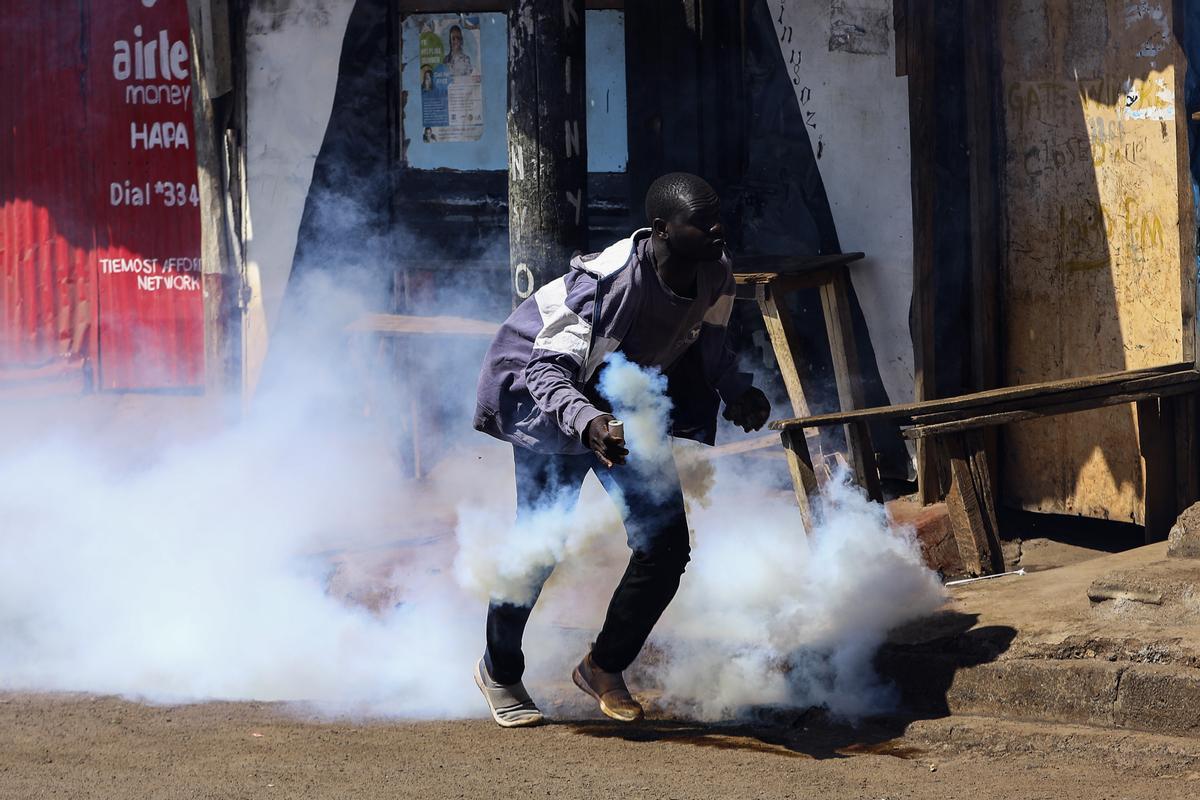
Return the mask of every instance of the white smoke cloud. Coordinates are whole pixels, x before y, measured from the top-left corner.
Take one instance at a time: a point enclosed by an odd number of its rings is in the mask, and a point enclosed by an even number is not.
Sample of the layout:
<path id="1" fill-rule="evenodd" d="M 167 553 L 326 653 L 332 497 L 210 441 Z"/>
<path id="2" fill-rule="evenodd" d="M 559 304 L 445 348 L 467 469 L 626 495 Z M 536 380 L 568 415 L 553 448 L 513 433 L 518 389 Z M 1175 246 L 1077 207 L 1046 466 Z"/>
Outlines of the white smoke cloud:
<path id="1" fill-rule="evenodd" d="M 826 489 L 823 516 L 807 536 L 782 471 L 716 469 L 701 446 L 672 442 L 665 436 L 671 407 L 663 375 L 630 363 L 618 354 L 609 360 L 599 387 L 625 425 L 630 468 L 664 492 L 677 485 L 666 476 L 677 466 L 689 501 L 689 520 L 694 536 L 693 556 L 678 595 L 650 641 L 666 655 L 640 671 L 660 688 L 664 703 L 679 712 L 706 720 L 728 718 L 751 706 L 820 706 L 850 720 L 894 707 L 896 694 L 873 670 L 872 657 L 892 627 L 938 609 L 945 597 L 937 575 L 924 566 L 912 530 L 894 528 L 882 506 L 871 502 L 841 474 Z M 498 528 L 494 510 L 460 510 L 458 576 L 476 595 L 524 603 L 532 596 L 531 580 L 559 563 L 577 561 L 604 544 L 611 559 L 625 542 L 612 508 L 622 504 L 619 495 L 609 504 L 595 491 L 572 510 L 562 496 L 518 525 Z M 609 593 L 616 583 L 594 586 Z"/>
<path id="2" fill-rule="evenodd" d="M 891 709 L 897 699 L 892 689 L 875 674 L 871 661 L 890 628 L 938 609 L 945 597 L 937 576 L 923 565 L 912 531 L 892 527 L 882 506 L 871 502 L 841 474 L 825 489 L 826 514 L 806 537 L 794 501 L 784 492 L 772 491 L 760 475 L 719 468 L 708 506 L 689 510 L 695 535 L 692 560 L 676 598 L 662 622 L 669 634 L 658 638 L 668 657 L 650 670 L 664 690 L 666 700 L 685 713 L 709 720 L 725 717 L 746 706 L 822 706 L 839 716 L 853 719 Z"/>
<path id="3" fill-rule="evenodd" d="M 664 702 L 690 715 L 709 720 L 728 717 L 747 707 L 767 705 L 820 706 L 850 720 L 892 708 L 897 699 L 891 687 L 880 680 L 871 666 L 874 655 L 891 627 L 938 609 L 945 597 L 937 576 L 923 565 L 913 531 L 894 528 L 881 505 L 871 502 L 841 474 L 825 489 L 824 511 L 813 531 L 806 536 L 791 491 L 777 491 L 782 471 L 715 469 L 700 446 L 675 445 L 674 460 L 689 495 L 689 522 L 694 535 L 693 558 L 676 597 L 653 640 L 667 655 L 646 670 L 663 691 Z M 662 475 L 674 468 L 671 441 L 665 436 L 672 404 L 665 396 L 666 380 L 658 371 L 639 368 L 618 354 L 609 360 L 600 387 L 626 425 L 631 465 L 651 484 L 669 492 L 675 484 Z"/>
<path id="4" fill-rule="evenodd" d="M 458 548 L 454 564 L 455 576 L 460 585 L 482 601 L 493 600 L 521 605 L 529 604 L 542 581 L 542 576 L 570 557 L 576 557 L 585 550 L 594 538 L 621 525 L 614 509 L 597 496 L 584 497 L 576 504 L 574 497 L 576 487 L 565 487 L 544 506 L 524 515 L 518 524 L 512 508 L 498 508 L 496 503 L 459 505 L 456 532 Z"/>
<path id="5" fill-rule="evenodd" d="M 400 476 L 388 444 L 362 415 L 336 358 L 345 359 L 345 339 L 320 352 L 313 351 L 281 370 L 246 422 L 212 436 L 180 434 L 164 444 L 143 433 L 153 420 L 106 420 L 120 431 L 88 431 L 86 418 L 71 419 L 77 404 L 64 403 L 40 434 L 24 433 L 46 409 L 6 407 L 0 470 L 0 688 L 105 692 L 172 702 L 215 698 L 308 701 L 339 710 L 415 716 L 475 714 L 468 676 L 432 665 L 469 663 L 481 650 L 475 635 L 477 607 L 448 580 L 429 574 L 443 565 L 434 552 L 381 577 L 400 605 L 377 615 L 327 592 L 335 554 L 371 553 L 373 546 L 405 551 L 405 540 L 438 533 L 413 522 L 428 495 Z M 317 279 L 308 298 L 297 298 L 320 329 L 353 314 L 356 299 L 327 280 Z M 187 413 L 187 398 L 165 398 L 156 407 L 174 403 L 175 414 Z M 154 408 L 153 397 L 128 400 Z"/>
<path id="6" fill-rule="evenodd" d="M 363 308 L 342 274 L 337 282 L 317 276 L 294 300 L 307 334 L 269 373 L 254 413 L 226 431 L 204 435 L 121 429 L 87 430 L 90 420 L 56 412 L 51 438 L 31 421 L 48 409 L 5 409 L 0 469 L 0 689 L 102 692 L 171 703 L 212 699 L 297 701 L 328 712 L 425 718 L 481 715 L 485 710 L 469 674 L 483 647 L 483 616 L 489 595 L 520 600 L 532 573 L 559 565 L 533 617 L 527 651 L 537 697 L 539 675 L 565 676 L 587 634 L 597 629 L 627 553 L 616 506 L 591 477 L 571 514 L 559 504 L 531 523 L 513 526 L 515 497 L 510 448 L 467 430 L 461 386 L 473 384 L 478 361 L 449 357 L 440 384 L 407 387 L 450 415 L 452 450 L 422 483 L 401 476 L 390 432 L 362 414 L 361 383 L 338 330 Z M 771 471 L 716 470 L 693 447 L 676 449 L 685 487 L 700 487 L 689 500 L 695 546 L 680 594 L 652 639 L 667 658 L 644 669 L 673 707 L 710 720 L 759 704 L 822 704 L 848 717 L 885 707 L 892 698 L 871 672 L 870 659 L 887 628 L 936 607 L 941 591 L 908 537 L 889 529 L 883 510 L 846 488 L 836 488 L 826 521 L 806 539 L 793 501 Z M 616 362 L 607 385 L 625 425 L 634 469 L 668 457 L 662 377 Z M 581 631 L 569 641 L 561 626 Z"/>
<path id="7" fill-rule="evenodd" d="M 673 470 L 673 454 L 671 440 L 664 434 L 669 428 L 672 403 L 666 395 L 667 378 L 658 369 L 644 369 L 628 361 L 623 354 L 617 352 L 608 356 L 598 387 L 602 395 L 611 403 L 614 416 L 624 423 L 626 444 L 629 450 L 628 467 L 638 473 L 650 488 L 652 494 L 659 496 L 674 491 L 677 485 L 674 480 L 663 478 Z"/>

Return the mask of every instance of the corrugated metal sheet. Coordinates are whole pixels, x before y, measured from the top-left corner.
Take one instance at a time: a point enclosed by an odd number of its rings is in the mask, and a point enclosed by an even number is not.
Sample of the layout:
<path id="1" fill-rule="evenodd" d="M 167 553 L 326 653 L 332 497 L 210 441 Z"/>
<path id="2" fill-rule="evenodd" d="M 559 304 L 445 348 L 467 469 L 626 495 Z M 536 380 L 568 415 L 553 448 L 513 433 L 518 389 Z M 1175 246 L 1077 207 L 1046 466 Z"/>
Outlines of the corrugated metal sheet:
<path id="1" fill-rule="evenodd" d="M 31 391 L 50 388 L 149 389 L 199 387 L 203 377 L 203 311 L 199 278 L 199 216 L 194 201 L 195 159 L 186 46 L 187 14 L 185 2 L 160 2 L 150 9 L 139 3 L 17 1 L 0 26 L 0 191 L 0 389 Z"/>
<path id="2" fill-rule="evenodd" d="M 20 0 L 15 11 L 10 8 L 0 29 L 0 135 L 5 139 L 0 149 L 0 391 L 80 390 L 90 382 L 88 372 L 96 357 L 96 292 L 89 204 L 88 151 L 82 121 L 84 104 L 81 65 L 82 17 L 59 12 L 63 4 Z"/>

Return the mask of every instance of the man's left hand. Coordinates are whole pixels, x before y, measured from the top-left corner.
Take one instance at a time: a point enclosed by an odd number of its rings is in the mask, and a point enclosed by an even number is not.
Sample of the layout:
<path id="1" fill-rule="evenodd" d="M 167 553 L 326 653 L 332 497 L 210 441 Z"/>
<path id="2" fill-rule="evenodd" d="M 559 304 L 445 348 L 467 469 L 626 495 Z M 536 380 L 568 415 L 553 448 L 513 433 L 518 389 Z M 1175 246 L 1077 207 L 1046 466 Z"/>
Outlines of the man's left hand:
<path id="1" fill-rule="evenodd" d="M 727 403 L 723 414 L 724 418 L 741 427 L 746 432 L 754 431 L 760 429 L 769 419 L 771 408 L 770 403 L 764 393 L 752 385 L 744 393 L 731 403 Z"/>

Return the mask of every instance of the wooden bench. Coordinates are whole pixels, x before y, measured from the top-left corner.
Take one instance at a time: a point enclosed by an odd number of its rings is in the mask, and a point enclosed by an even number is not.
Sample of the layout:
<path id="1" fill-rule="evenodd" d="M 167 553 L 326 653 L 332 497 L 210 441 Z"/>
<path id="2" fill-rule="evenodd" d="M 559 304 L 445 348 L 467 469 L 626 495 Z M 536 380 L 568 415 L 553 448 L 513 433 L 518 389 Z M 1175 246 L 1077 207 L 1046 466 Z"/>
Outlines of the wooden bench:
<path id="1" fill-rule="evenodd" d="M 810 416 L 810 407 L 803 387 L 796 333 L 784 298 L 787 293 L 804 288 L 819 288 L 823 316 L 829 344 L 840 410 L 862 409 L 865 403 L 849 301 L 849 265 L 865 257 L 861 251 L 841 254 L 745 256 L 734 259 L 734 275 L 739 291 L 739 298 L 755 300 L 758 304 L 795 417 L 804 418 Z M 882 495 L 875 453 L 866 421 L 854 419 L 844 423 L 849 468 L 873 500 L 882 501 Z M 819 448 L 814 432 L 813 448 Z"/>
<path id="2" fill-rule="evenodd" d="M 906 439 L 931 439 L 954 535 L 967 570 L 979 575 L 1003 570 L 996 518 L 994 492 L 981 431 L 987 427 L 1136 402 L 1140 445 L 1146 468 L 1145 495 L 1147 539 L 1163 538 L 1176 514 L 1200 496 L 1197 462 L 1196 394 L 1200 389 L 1200 373 L 1192 361 L 1170 365 L 997 389 L 957 397 L 773 421 L 769 427 L 780 431 L 806 528 L 819 514 L 817 485 L 803 431 L 823 426 L 889 420 L 901 426 Z"/>

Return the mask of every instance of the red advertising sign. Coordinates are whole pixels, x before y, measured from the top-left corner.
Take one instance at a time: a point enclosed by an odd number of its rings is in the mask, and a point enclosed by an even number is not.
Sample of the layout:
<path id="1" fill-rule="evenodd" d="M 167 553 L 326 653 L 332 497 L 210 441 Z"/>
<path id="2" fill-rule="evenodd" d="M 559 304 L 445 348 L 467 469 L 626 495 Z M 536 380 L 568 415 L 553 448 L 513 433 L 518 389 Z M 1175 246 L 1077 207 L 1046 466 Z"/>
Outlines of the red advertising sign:
<path id="1" fill-rule="evenodd" d="M 94 152 L 97 223 L 96 261 L 99 310 L 99 385 L 106 390 L 200 386 L 203 381 L 203 313 L 200 276 L 200 236 L 193 126 L 187 7 L 184 0 L 123 0 L 103 3 L 103 13 L 93 13 L 90 26 L 89 117 Z"/>
<path id="2" fill-rule="evenodd" d="M 200 234 L 193 127 L 187 5 L 183 0 L 87 0 L 70 8 L 41 0 L 12 0 L 0 25 L 0 392 L 194 389 L 203 386 L 203 314 L 199 254 Z"/>

